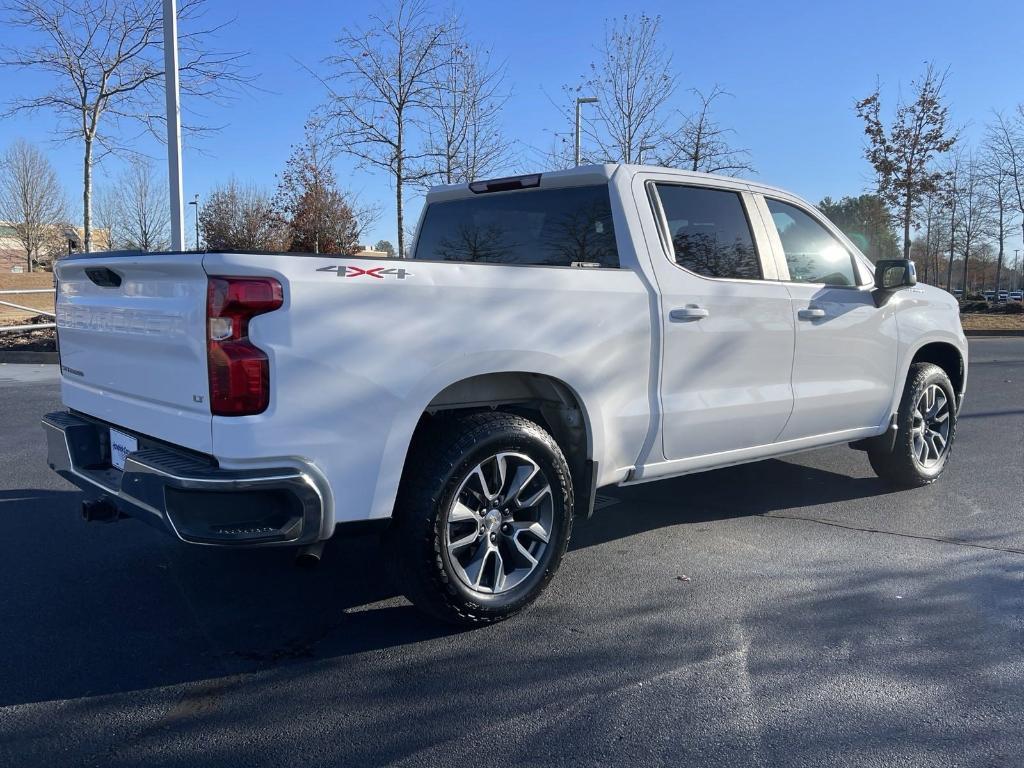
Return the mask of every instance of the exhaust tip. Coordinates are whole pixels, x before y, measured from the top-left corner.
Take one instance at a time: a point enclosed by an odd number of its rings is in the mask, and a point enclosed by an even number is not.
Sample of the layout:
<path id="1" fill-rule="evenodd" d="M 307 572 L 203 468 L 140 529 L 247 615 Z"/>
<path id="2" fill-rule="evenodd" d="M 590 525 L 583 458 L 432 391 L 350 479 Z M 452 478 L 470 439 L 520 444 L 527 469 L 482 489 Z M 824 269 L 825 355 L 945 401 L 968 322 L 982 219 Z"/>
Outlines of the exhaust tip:
<path id="1" fill-rule="evenodd" d="M 295 565 L 301 568 L 305 568 L 310 569 L 318 566 L 321 560 L 324 546 L 324 542 L 320 541 L 301 548 L 297 553 L 295 559 Z"/>

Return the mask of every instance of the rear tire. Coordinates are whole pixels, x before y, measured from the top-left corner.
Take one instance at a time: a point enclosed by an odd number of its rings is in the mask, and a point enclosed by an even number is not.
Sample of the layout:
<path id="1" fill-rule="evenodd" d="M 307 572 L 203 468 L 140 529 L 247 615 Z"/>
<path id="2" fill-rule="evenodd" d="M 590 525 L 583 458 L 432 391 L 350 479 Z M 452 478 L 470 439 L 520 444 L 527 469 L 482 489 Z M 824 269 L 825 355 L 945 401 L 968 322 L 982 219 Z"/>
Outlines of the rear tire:
<path id="1" fill-rule="evenodd" d="M 502 620 L 525 608 L 541 594 L 560 564 L 570 536 L 573 517 L 573 489 L 569 467 L 555 440 L 535 422 L 512 414 L 494 412 L 440 418 L 420 434 L 411 448 L 396 507 L 394 524 L 385 537 L 397 586 L 417 607 L 442 620 L 463 625 L 479 625 Z"/>
<path id="2" fill-rule="evenodd" d="M 942 369 L 932 363 L 917 363 L 911 366 L 897 415 L 898 430 L 891 451 L 884 438 L 875 439 L 868 449 L 868 457 L 873 469 L 879 477 L 894 487 L 907 489 L 924 486 L 935 481 L 944 471 L 951 453 L 956 431 L 956 397 L 949 377 Z"/>

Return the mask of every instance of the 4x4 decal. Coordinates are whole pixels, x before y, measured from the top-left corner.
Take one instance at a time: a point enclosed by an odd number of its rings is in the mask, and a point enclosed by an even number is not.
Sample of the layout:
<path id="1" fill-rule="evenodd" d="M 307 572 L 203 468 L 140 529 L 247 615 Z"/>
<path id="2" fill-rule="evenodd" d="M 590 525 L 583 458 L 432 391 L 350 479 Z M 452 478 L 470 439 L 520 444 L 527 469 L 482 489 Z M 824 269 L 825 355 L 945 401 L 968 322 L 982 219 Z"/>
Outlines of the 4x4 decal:
<path id="1" fill-rule="evenodd" d="M 351 265 L 333 265 L 317 269 L 318 272 L 333 272 L 339 277 L 351 278 L 358 277 L 368 277 L 382 279 L 392 276 L 402 280 L 413 275 L 404 268 L 389 268 L 381 266 L 364 268 Z"/>

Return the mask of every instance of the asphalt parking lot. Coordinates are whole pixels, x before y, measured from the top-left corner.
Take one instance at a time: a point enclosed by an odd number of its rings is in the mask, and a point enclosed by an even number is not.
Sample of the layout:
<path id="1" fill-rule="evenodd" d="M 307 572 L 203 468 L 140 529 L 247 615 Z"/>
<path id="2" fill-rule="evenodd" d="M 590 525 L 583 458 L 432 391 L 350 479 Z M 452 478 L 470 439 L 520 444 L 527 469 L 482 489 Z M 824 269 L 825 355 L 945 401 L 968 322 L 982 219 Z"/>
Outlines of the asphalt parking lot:
<path id="1" fill-rule="evenodd" d="M 47 469 L 38 415 L 59 406 L 54 367 L 0 366 L 0 766 L 419 765 L 1021 766 L 1024 751 L 1024 338 L 972 339 L 969 388 L 951 467 L 937 485 L 909 492 L 890 493 L 874 477 L 863 454 L 838 448 L 611 492 L 611 504 L 577 527 L 570 553 L 548 592 L 528 614 L 490 628 L 458 632 L 425 619 L 392 591 L 384 576 L 374 538 L 332 541 L 318 571 L 297 570 L 286 552 L 219 552 L 179 545 L 137 522 L 86 525 L 78 518 L 79 493 Z"/>

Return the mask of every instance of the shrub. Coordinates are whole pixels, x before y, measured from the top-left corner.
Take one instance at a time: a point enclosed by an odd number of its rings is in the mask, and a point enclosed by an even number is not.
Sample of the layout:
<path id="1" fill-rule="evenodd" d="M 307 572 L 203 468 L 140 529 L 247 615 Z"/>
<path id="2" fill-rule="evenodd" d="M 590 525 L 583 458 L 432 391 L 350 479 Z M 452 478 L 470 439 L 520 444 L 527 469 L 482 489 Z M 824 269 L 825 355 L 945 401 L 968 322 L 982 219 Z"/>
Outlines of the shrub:
<path id="1" fill-rule="evenodd" d="M 987 312 L 990 310 L 990 306 L 988 302 L 983 300 L 978 301 L 967 301 L 961 304 L 961 313 L 972 313 Z"/>

